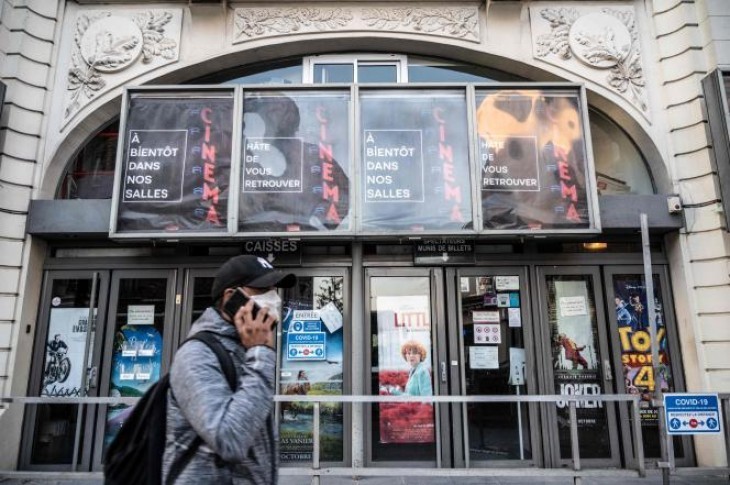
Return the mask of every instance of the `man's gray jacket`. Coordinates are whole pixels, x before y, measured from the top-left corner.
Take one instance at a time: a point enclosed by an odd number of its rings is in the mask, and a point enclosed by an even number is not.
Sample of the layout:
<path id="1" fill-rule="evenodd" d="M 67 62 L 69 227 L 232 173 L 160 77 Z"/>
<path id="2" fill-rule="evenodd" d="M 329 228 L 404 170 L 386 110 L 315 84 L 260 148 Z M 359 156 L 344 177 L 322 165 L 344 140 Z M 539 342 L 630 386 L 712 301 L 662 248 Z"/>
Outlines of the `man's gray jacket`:
<path id="1" fill-rule="evenodd" d="M 275 484 L 278 457 L 276 431 L 273 426 L 273 420 L 276 352 L 265 346 L 256 346 L 247 350 L 241 344 L 235 327 L 221 318 L 217 311 L 209 307 L 191 328 L 190 335 L 206 330 L 215 333 L 232 357 L 237 372 L 238 389 L 233 393 L 215 354 L 205 343 L 195 340 L 187 342 L 176 353 L 170 373 L 171 388 L 168 394 L 166 443 L 163 464 L 163 484 L 166 480 L 173 463 L 181 458 L 198 435 L 204 441 L 174 482 L 181 484 Z"/>

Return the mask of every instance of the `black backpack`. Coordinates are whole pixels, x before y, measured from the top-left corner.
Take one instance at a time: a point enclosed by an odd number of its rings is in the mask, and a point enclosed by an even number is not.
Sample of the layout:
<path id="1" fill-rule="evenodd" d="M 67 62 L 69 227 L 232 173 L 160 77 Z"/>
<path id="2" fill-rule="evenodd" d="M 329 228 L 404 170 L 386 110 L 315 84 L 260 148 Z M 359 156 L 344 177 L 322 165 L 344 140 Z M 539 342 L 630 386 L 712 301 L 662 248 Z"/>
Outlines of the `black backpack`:
<path id="1" fill-rule="evenodd" d="M 107 450 L 105 457 L 104 472 L 104 483 L 108 485 L 158 485 L 162 483 L 162 464 L 166 438 L 167 391 L 170 387 L 169 373 L 162 377 L 146 391 L 137 403 Z M 218 358 L 223 372 L 232 390 L 237 388 L 236 373 L 231 356 L 213 333 L 203 331 L 195 334 L 187 340 L 198 340 L 208 345 Z M 198 436 L 184 454 L 171 467 L 166 483 L 172 483 L 197 451 L 203 440 Z"/>

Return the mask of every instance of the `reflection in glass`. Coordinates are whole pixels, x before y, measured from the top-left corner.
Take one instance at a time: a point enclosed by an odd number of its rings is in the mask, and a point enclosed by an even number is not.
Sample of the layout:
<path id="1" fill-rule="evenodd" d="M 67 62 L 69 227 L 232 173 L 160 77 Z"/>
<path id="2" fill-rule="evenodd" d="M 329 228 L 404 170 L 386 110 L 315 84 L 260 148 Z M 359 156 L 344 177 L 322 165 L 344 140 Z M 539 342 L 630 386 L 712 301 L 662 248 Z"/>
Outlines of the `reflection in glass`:
<path id="1" fill-rule="evenodd" d="M 547 279 L 548 297 L 548 315 L 550 327 L 554 386 L 556 394 L 589 396 L 602 394 L 602 379 L 601 361 L 592 276 L 587 275 L 548 275 Z M 608 458 L 611 452 L 606 409 L 600 401 L 584 401 L 576 404 L 581 458 Z M 558 430 L 561 457 L 567 459 L 571 457 L 571 448 L 569 414 L 569 405 L 567 401 L 557 402 Z"/>
<path id="2" fill-rule="evenodd" d="M 390 230 L 416 231 L 469 229 L 472 224 L 470 178 L 468 155 L 466 103 L 463 92 L 430 91 L 426 92 L 402 91 L 361 91 L 362 197 L 362 229 L 367 231 Z"/>
<path id="3" fill-rule="evenodd" d="M 315 276 L 311 277 L 298 277 L 297 283 L 293 288 L 284 290 L 283 305 L 285 310 L 282 326 L 279 375 L 279 393 L 285 395 L 343 395 L 343 343 L 344 325 L 348 323 L 343 321 L 344 301 L 344 278 L 331 276 Z M 285 463 L 300 462 L 311 463 L 313 446 L 313 403 L 284 402 L 280 404 L 279 427 L 280 444 L 279 449 L 281 461 Z M 338 403 L 322 403 L 320 409 L 320 458 L 324 461 L 342 462 L 344 458 L 343 437 L 343 405 Z"/>
<path id="4" fill-rule="evenodd" d="M 668 343 L 665 315 L 661 294 L 661 285 L 658 275 L 654 275 L 653 281 L 659 358 L 659 379 L 655 378 L 651 357 L 652 353 L 646 288 L 642 274 L 615 274 L 613 278 L 614 302 L 621 355 L 625 393 L 641 395 L 640 415 L 645 457 L 661 457 L 658 424 L 659 415 L 658 408 L 651 405 L 655 396 L 657 381 L 663 392 L 674 392 L 674 387 Z M 676 437 L 674 447 L 675 456 L 679 457 L 683 456 L 682 440 Z"/>
<path id="5" fill-rule="evenodd" d="M 371 378 L 372 393 L 383 395 L 429 395 L 434 394 L 432 333 L 430 305 L 430 286 L 428 277 L 372 277 L 371 282 L 370 308 L 371 312 L 372 367 Z M 436 451 L 434 405 L 426 403 L 389 403 L 372 406 L 372 454 L 375 461 L 434 461 Z"/>
<path id="6" fill-rule="evenodd" d="M 54 279 L 48 304 L 50 308 L 48 327 L 40 395 L 52 397 L 86 397 L 86 391 L 83 387 L 84 359 L 89 328 L 88 321 L 92 279 Z M 32 464 L 70 464 L 73 456 L 73 449 L 78 409 L 77 405 L 44 405 L 36 405 L 35 422 L 31 458 Z M 89 349 L 93 348 L 94 329 L 92 324 Z M 87 363 L 91 361 L 91 352 L 89 352 Z"/>
<path id="7" fill-rule="evenodd" d="M 645 161 L 640 152 L 623 130 L 615 123 L 593 109 L 590 113 L 590 130 L 596 170 L 597 188 L 599 195 L 619 195 L 634 194 L 649 195 L 654 193 L 651 177 L 647 168 Z"/>
<path id="8" fill-rule="evenodd" d="M 587 168 L 584 134 L 579 98 L 576 94 L 536 90 L 477 90 L 476 120 L 481 194 L 485 229 L 510 230 L 571 229 L 587 229 L 591 225 L 585 176 Z"/>
<path id="9" fill-rule="evenodd" d="M 397 82 L 397 67 L 394 65 L 380 65 L 358 64 L 358 84 L 371 83 L 393 83 Z"/>
<path id="10" fill-rule="evenodd" d="M 83 147 L 70 163 L 56 194 L 56 199 L 108 199 L 112 197 L 117 146 L 119 131 L 119 122 L 116 121 L 100 131 Z"/>
<path id="11" fill-rule="evenodd" d="M 241 194 L 239 208 L 239 230 L 246 232 L 266 231 L 286 232 L 342 230 L 349 230 L 349 126 L 349 93 L 291 92 L 246 92 L 244 102 L 243 155 Z"/>
<path id="12" fill-rule="evenodd" d="M 161 374 L 163 338 L 166 304 L 167 278 L 126 278 L 119 281 L 119 289 L 114 328 L 109 397 L 141 397 L 148 388 L 158 380 Z M 104 450 L 111 443 L 134 406 L 120 404 L 108 406 L 104 439 Z"/>
<path id="13" fill-rule="evenodd" d="M 351 64 L 315 64 L 313 71 L 313 79 L 315 84 L 342 83 L 350 83 L 354 82 L 354 65 L 350 63 Z"/>
<path id="14" fill-rule="evenodd" d="M 460 277 L 461 315 L 465 363 L 465 395 L 515 395 L 526 394 L 526 358 L 522 327 L 522 304 L 519 276 L 515 275 Z M 533 458 L 530 439 L 528 406 L 514 403 L 479 404 L 467 403 L 465 407 L 468 423 L 468 447 L 470 460 L 528 460 Z"/>

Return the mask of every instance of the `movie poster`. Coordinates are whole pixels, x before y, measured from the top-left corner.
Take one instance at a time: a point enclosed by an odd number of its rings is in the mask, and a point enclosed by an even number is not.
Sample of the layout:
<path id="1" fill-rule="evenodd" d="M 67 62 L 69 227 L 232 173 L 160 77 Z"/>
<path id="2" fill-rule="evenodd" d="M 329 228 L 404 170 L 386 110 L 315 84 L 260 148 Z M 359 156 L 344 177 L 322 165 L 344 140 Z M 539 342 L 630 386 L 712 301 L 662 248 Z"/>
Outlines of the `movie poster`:
<path id="1" fill-rule="evenodd" d="M 41 396 L 56 397 L 83 397 L 86 393 L 82 388 L 83 375 L 85 367 L 83 363 L 89 328 L 88 322 L 89 308 L 51 308 L 48 335 L 45 350 L 45 356 L 43 380 Z M 93 331 L 90 346 L 93 347 Z"/>
<path id="2" fill-rule="evenodd" d="M 590 229 L 591 221 L 587 178 L 588 168 L 580 99 L 576 93 L 533 89 L 529 90 L 479 89 L 477 93 L 476 121 L 478 149 L 479 179 L 478 184 L 481 190 L 484 230 L 502 230 Z"/>
<path id="3" fill-rule="evenodd" d="M 299 92 L 246 92 L 244 97 L 241 184 L 239 208 L 239 230 L 243 232 L 285 232 L 349 230 L 350 188 L 349 176 L 350 152 L 350 93 Z"/>
<path id="4" fill-rule="evenodd" d="M 227 216 L 232 148 L 232 128 L 233 100 L 230 95 L 220 93 L 219 97 L 195 98 L 157 98 L 135 95 L 130 96 L 126 122 L 123 128 L 123 154 L 117 170 L 121 171 L 116 229 L 118 233 L 139 232 L 174 233 L 227 232 Z"/>
<path id="5" fill-rule="evenodd" d="M 651 404 L 657 386 L 652 363 L 652 352 L 646 290 L 643 275 L 613 275 L 614 293 L 614 305 L 618 329 L 624 382 L 627 393 L 641 395 L 640 411 L 642 426 L 656 426 L 658 422 L 658 411 Z M 654 276 L 654 302 L 656 315 L 657 339 L 659 358 L 659 384 L 663 392 L 669 392 L 672 387 L 672 379 L 664 315 L 659 278 Z"/>
<path id="6" fill-rule="evenodd" d="M 286 291 L 284 302 L 285 312 L 282 325 L 282 344 L 279 388 L 282 395 L 343 395 L 343 335 L 344 331 L 343 312 L 343 277 L 299 277 L 295 288 Z M 280 444 L 279 450 L 281 462 L 311 462 L 313 446 L 313 403 L 282 402 L 280 406 L 279 427 Z M 320 458 L 324 461 L 344 461 L 343 406 L 339 403 L 321 403 L 320 408 Z"/>
<path id="7" fill-rule="evenodd" d="M 384 395 L 432 396 L 433 392 L 430 308 L 428 297 L 423 295 L 413 296 L 380 296 L 376 298 L 378 341 L 379 394 Z M 388 403 L 380 405 L 380 443 L 433 443 L 435 439 L 434 414 L 434 405 L 427 403 Z"/>
<path id="8" fill-rule="evenodd" d="M 121 327 L 115 334 L 113 347 L 111 379 L 109 397 L 141 397 L 160 377 L 162 362 L 162 336 L 154 325 L 128 324 Z M 111 443 L 131 411 L 133 406 L 122 404 L 108 406 L 104 442 L 105 448 Z M 127 315 L 132 315 L 133 311 L 129 311 Z"/>
<path id="9" fill-rule="evenodd" d="M 462 93 L 431 91 L 424 93 L 395 91 L 391 92 L 362 92 L 361 96 L 362 202 L 362 230 L 397 230 L 418 231 L 444 229 L 449 230 L 471 229 L 472 225 L 470 172 L 467 127 L 466 102 Z"/>
<path id="10" fill-rule="evenodd" d="M 561 395 L 600 396 L 602 392 L 602 379 L 600 367 L 599 344 L 595 319 L 595 307 L 589 282 L 579 277 L 550 277 L 548 288 L 550 293 L 549 302 L 549 313 L 551 324 L 553 375 L 556 393 Z M 582 447 L 581 456 L 590 457 L 604 456 L 611 449 L 608 440 L 606 414 L 605 408 L 600 401 L 589 401 L 576 402 L 579 436 Z M 561 450 L 562 456 L 569 456 L 570 450 L 569 401 L 558 401 L 557 406 Z"/>

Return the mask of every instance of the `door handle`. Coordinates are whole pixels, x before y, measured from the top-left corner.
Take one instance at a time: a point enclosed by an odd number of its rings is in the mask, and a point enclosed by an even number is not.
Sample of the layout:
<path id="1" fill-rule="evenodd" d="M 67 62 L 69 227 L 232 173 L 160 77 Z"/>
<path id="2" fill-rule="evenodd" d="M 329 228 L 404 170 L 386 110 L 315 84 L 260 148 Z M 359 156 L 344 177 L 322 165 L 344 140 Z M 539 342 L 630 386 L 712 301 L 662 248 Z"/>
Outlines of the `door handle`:
<path id="1" fill-rule="evenodd" d="M 441 366 L 441 382 L 445 384 L 447 383 L 447 363 L 442 361 L 440 364 Z"/>
<path id="2" fill-rule="evenodd" d="M 613 379 L 612 367 L 611 367 L 609 359 L 604 359 L 604 371 L 605 379 L 608 381 L 612 381 Z"/>

